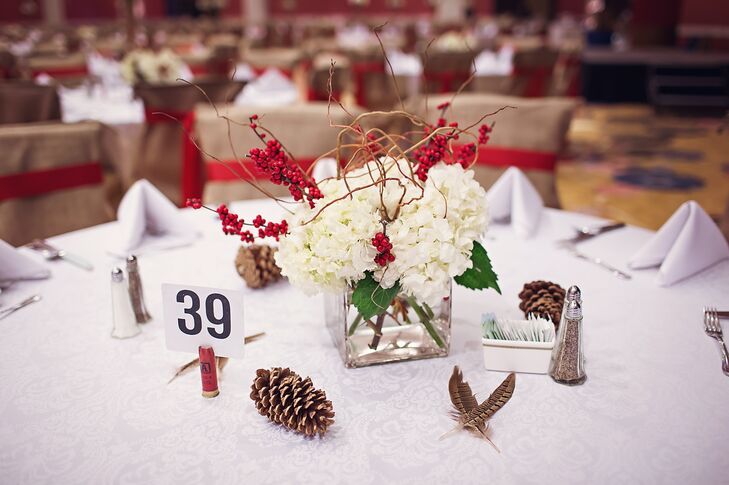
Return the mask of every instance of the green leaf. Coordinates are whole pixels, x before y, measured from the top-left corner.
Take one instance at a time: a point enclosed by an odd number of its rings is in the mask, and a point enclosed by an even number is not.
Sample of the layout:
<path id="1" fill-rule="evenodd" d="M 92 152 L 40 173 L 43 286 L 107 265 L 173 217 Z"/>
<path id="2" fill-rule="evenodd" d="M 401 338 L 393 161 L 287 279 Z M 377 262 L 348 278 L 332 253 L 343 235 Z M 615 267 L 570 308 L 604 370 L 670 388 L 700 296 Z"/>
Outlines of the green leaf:
<path id="1" fill-rule="evenodd" d="M 471 258 L 473 263 L 472 268 L 468 269 L 462 274 L 454 278 L 457 284 L 472 289 L 477 290 L 489 288 L 493 288 L 500 294 L 502 294 L 497 281 L 498 277 L 493 270 L 490 260 L 486 251 L 478 241 L 474 241 Z"/>
<path id="2" fill-rule="evenodd" d="M 400 288 L 399 281 L 391 288 L 382 288 L 374 278 L 372 272 L 365 272 L 365 278 L 359 281 L 352 295 L 352 302 L 365 320 L 369 319 L 386 311 L 397 294 Z"/>

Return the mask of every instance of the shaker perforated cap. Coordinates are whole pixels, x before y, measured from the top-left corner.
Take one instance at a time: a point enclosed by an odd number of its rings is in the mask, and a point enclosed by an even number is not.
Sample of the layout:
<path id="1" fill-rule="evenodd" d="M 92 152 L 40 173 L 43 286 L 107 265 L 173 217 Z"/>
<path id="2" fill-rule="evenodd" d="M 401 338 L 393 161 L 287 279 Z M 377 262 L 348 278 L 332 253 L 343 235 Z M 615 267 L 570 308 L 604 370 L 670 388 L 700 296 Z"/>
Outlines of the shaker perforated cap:
<path id="1" fill-rule="evenodd" d="M 567 319 L 577 319 L 582 318 L 582 311 L 580 302 L 576 300 L 572 300 L 568 302 L 566 310 L 565 315 Z"/>
<path id="2" fill-rule="evenodd" d="M 119 282 L 123 281 L 124 277 L 124 275 L 122 271 L 119 267 L 116 267 L 112 269 L 111 273 L 112 281 L 115 282 Z"/>
<path id="3" fill-rule="evenodd" d="M 566 296 L 566 300 L 569 301 L 573 301 L 573 300 L 581 303 L 582 302 L 581 291 L 579 287 L 575 285 L 572 285 L 567 291 Z"/>

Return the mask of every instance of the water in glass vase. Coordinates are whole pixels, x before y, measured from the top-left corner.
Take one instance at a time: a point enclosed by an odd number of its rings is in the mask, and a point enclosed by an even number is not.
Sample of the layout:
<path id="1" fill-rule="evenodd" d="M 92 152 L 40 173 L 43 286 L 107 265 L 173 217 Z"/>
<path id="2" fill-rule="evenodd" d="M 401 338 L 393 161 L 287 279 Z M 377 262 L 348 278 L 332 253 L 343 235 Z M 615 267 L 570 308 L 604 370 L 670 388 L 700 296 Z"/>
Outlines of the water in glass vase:
<path id="1" fill-rule="evenodd" d="M 401 361 L 447 356 L 450 348 L 451 297 L 445 298 L 434 308 L 403 294 L 398 295 L 384 312 L 368 320 L 363 319 L 351 301 L 353 291 L 349 290 L 342 293 L 325 295 L 325 319 L 334 343 L 339 349 L 346 367 L 350 368 Z"/>

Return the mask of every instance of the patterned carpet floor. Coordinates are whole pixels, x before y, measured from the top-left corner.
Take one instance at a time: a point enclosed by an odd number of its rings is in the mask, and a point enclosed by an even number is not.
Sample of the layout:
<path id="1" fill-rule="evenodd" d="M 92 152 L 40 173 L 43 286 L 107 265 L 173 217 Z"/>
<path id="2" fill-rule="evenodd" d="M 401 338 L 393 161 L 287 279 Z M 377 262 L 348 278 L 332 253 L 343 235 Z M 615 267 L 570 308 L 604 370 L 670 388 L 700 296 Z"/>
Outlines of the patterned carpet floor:
<path id="1" fill-rule="evenodd" d="M 710 214 L 718 219 L 724 211 L 729 197 L 729 130 L 722 118 L 703 118 L 656 114 L 649 106 L 583 106 L 577 111 L 569 133 L 570 146 L 567 157 L 558 164 L 557 185 L 563 209 L 597 215 L 656 230 L 685 201 L 694 199 Z"/>

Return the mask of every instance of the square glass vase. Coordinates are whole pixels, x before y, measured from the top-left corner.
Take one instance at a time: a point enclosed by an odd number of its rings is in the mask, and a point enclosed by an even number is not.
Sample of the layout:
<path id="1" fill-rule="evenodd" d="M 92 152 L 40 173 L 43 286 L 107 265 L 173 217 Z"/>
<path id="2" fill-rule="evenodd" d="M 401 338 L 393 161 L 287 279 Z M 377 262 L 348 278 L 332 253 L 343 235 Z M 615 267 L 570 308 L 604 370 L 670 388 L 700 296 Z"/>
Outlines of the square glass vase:
<path id="1" fill-rule="evenodd" d="M 338 348 L 346 367 L 353 368 L 403 361 L 447 356 L 450 350 L 451 330 L 451 283 L 449 283 L 449 296 L 444 298 L 435 309 L 406 295 L 398 295 L 390 304 L 386 311 L 368 320 L 363 319 L 352 302 L 352 290 L 337 293 L 325 294 L 325 320 L 335 346 Z"/>

